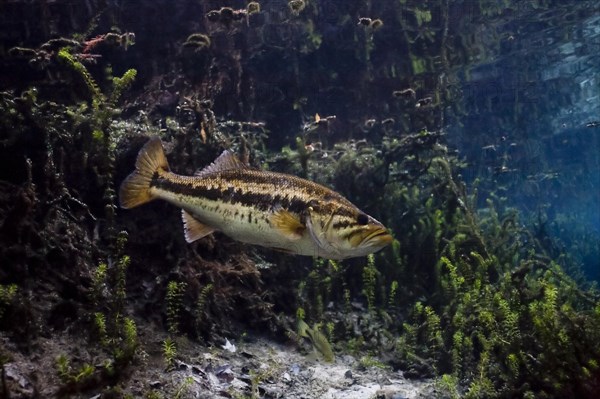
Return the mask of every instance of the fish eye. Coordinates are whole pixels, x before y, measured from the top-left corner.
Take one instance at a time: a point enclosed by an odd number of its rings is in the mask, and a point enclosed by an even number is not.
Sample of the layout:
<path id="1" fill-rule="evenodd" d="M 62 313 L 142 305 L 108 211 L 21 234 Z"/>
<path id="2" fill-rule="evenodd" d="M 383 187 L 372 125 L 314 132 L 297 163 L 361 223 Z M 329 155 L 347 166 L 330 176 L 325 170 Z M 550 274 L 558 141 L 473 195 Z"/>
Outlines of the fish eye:
<path id="1" fill-rule="evenodd" d="M 363 213 L 362 213 L 358 215 L 357 219 L 357 223 L 360 225 L 367 225 L 369 221 L 369 219 L 367 215 Z"/>

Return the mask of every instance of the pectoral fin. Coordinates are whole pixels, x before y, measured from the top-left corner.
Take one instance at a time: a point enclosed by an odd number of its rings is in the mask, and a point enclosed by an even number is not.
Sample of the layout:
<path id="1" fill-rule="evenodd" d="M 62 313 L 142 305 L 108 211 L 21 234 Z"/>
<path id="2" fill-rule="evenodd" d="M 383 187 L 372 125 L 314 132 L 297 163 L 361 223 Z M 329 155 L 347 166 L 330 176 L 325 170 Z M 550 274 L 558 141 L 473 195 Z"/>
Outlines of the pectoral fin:
<path id="1" fill-rule="evenodd" d="M 184 232 L 186 241 L 190 243 L 206 236 L 212 233 L 215 229 L 202 223 L 195 218 L 189 213 L 182 209 L 182 218 L 184 226 Z"/>
<path id="2" fill-rule="evenodd" d="M 279 209 L 274 212 L 271 216 L 269 221 L 273 227 L 286 237 L 291 240 L 299 240 L 302 236 L 306 228 L 306 227 L 300 220 L 297 216 L 283 209 Z"/>

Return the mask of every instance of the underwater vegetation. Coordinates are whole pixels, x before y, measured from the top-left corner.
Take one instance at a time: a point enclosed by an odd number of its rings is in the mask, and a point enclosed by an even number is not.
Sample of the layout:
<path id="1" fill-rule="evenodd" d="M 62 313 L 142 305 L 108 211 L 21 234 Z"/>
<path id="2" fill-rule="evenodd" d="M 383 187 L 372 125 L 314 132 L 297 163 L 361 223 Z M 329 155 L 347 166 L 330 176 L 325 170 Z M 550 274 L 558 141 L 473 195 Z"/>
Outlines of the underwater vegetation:
<path id="1" fill-rule="evenodd" d="M 598 351 L 593 343 L 598 337 L 598 292 L 584 290 L 566 273 L 558 260 L 548 258 L 530 233 L 519 228 L 514 213 L 509 210 L 498 214 L 490 202 L 490 212 L 481 222 L 488 224 L 482 231 L 483 242 L 502 243 L 500 247 L 474 250 L 468 234 L 458 233 L 448 241 L 436 266 L 436 295 L 426 302 L 416 302 L 409 320 L 403 326 L 405 333 L 397 343 L 396 349 L 403 359 L 417 369 L 426 366 L 430 372 L 445 373 L 441 381 L 467 397 L 502 397 L 518 395 L 524 397 L 590 397 L 598 388 Z M 456 389 L 463 383 L 464 390 Z"/>
<path id="2" fill-rule="evenodd" d="M 165 376 L 177 368 L 188 340 L 203 348 L 251 333 L 294 344 L 301 352 L 329 362 L 344 354 L 353 354 L 363 367 L 392 368 L 411 378 L 437 378 L 441 397 L 594 397 L 600 390 L 600 295 L 595 285 L 581 279 L 581 264 L 599 257 L 596 236 L 583 228 L 567 238 L 556 233 L 577 219 L 567 213 L 550 216 L 543 205 L 533 218 L 511 204 L 507 187 L 492 179 L 467 180 L 465 171 L 472 166 L 450 146 L 445 123 L 458 121 L 474 108 L 491 111 L 494 103 L 475 104 L 457 88 L 462 67 L 480 63 L 491 50 L 507 46 L 508 38 L 470 33 L 491 21 L 497 28 L 512 11 L 539 13 L 550 10 L 558 2 L 470 1 L 469 21 L 460 18 L 460 1 L 333 2 L 295 0 L 283 2 L 201 2 L 186 10 L 181 4 L 150 3 L 137 10 L 125 2 L 89 2 L 92 12 L 49 11 L 34 31 L 15 22 L 10 25 L 23 36 L 2 53 L 0 91 L 0 334 L 12 345 L 0 348 L 1 368 L 19 353 L 35 354 L 42 339 L 68 337 L 87 350 L 69 348 L 52 360 L 51 372 L 63 396 L 94 392 L 123 397 L 132 371 L 146 367 L 149 354 L 158 354 Z M 139 149 L 152 136 L 161 137 L 173 169 L 190 175 L 228 148 L 256 167 L 302 176 L 334 188 L 390 228 L 395 239 L 384 251 L 367 257 L 341 261 L 294 257 L 246 246 L 218 234 L 188 245 L 183 238 L 179 213 L 157 203 L 125 214 L 118 209 L 115 188 L 127 175 Z M 478 145 L 491 143 L 514 115 L 506 115 L 488 132 L 470 127 L 471 140 Z M 566 180 L 567 176 L 523 174 L 531 185 Z M 539 105 L 516 103 L 517 114 L 542 115 Z M 516 174 L 506 157 L 498 156 L 497 175 Z M 497 144 L 493 152 L 512 154 L 510 144 Z M 170 397 L 182 395 L 189 381 Z"/>
<path id="3" fill-rule="evenodd" d="M 476 199 L 474 195 L 466 195 L 464 185 L 453 178 L 452 165 L 456 168 L 456 160 L 436 157 L 417 181 L 428 181 L 420 191 L 416 185 L 388 185 L 388 193 L 382 203 L 390 199 L 404 208 L 394 211 L 409 212 L 394 231 L 399 238 L 390 251 L 369 258 L 362 268 L 362 282 L 351 288 L 352 272 L 340 277 L 339 265 L 318 265 L 299 290 L 301 307 L 314 320 L 333 320 L 334 347 L 342 352 L 366 350 L 378 354 L 387 352 L 387 359 L 411 376 L 440 376 L 440 388 L 455 397 L 592 397 L 599 388 L 598 349 L 600 296 L 595 288 L 590 289 L 564 271 L 574 266 L 573 260 L 563 256 L 553 257 L 547 251 L 543 236 L 536 236 L 535 230 L 523 227 L 516 209 L 504 206 L 505 199 L 488 199 L 488 208 L 475 212 L 471 205 Z M 325 310 L 323 303 L 327 303 L 336 297 L 339 312 Z M 356 296 L 363 298 L 366 310 L 349 301 Z M 357 322 L 361 333 L 357 335 Z"/>

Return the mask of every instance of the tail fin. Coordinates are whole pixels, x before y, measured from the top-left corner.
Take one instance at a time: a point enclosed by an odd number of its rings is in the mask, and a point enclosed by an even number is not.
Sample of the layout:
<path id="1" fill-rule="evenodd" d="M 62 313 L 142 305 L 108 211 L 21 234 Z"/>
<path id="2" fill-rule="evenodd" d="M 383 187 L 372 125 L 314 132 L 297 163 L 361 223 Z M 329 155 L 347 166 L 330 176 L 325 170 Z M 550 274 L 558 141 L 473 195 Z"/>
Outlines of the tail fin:
<path id="1" fill-rule="evenodd" d="M 121 185 L 119 194 L 121 207 L 127 209 L 141 205 L 154 199 L 150 191 L 152 178 L 157 172 L 170 170 L 169 169 L 160 138 L 153 138 L 145 144 L 138 154 L 135 167 L 137 169 L 127 177 Z"/>

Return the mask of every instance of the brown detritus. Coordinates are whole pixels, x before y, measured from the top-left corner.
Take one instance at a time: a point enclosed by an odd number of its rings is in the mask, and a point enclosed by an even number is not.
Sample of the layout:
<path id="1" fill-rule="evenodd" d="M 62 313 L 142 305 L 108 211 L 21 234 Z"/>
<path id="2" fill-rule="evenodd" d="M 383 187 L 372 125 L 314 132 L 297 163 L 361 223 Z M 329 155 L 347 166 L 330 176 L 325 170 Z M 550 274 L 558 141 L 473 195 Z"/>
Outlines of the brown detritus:
<path id="1" fill-rule="evenodd" d="M 247 10 L 247 14 L 250 15 L 254 14 L 259 13 L 261 9 L 260 7 L 260 3 L 259 3 L 255 1 L 252 1 L 248 3 L 246 10 Z"/>
<path id="2" fill-rule="evenodd" d="M 207 35 L 199 33 L 195 33 L 190 35 L 182 45 L 185 48 L 190 48 L 197 52 L 204 50 L 210 47 L 211 43 L 210 37 Z"/>

